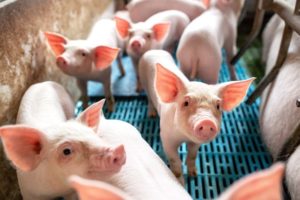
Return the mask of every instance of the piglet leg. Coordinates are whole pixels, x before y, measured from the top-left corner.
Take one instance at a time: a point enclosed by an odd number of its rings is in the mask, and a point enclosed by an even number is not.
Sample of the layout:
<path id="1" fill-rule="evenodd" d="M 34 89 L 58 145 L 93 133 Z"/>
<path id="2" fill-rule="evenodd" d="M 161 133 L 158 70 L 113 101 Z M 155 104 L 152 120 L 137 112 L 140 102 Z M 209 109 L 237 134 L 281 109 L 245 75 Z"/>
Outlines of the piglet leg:
<path id="1" fill-rule="evenodd" d="M 199 144 L 191 143 L 193 142 L 189 142 L 187 143 L 188 153 L 186 162 L 187 164 L 188 170 L 188 174 L 191 176 L 197 176 L 197 171 L 196 167 L 195 162 L 197 155 L 198 150 L 200 146 Z"/>
<path id="2" fill-rule="evenodd" d="M 227 64 L 229 68 L 230 78 L 232 81 L 237 80 L 236 74 L 235 71 L 235 66 L 229 62 L 232 60 L 232 59 L 236 51 L 236 47 L 235 43 L 236 37 L 231 37 L 233 38 L 230 38 L 226 41 L 225 46 L 226 54 Z M 234 36 L 236 35 L 235 33 Z"/>
<path id="3" fill-rule="evenodd" d="M 89 100 L 87 92 L 87 81 L 85 80 L 78 79 L 77 82 L 77 84 L 79 88 L 81 91 L 81 100 L 83 103 L 83 109 L 87 108 L 88 106 L 88 102 Z"/>
<path id="4" fill-rule="evenodd" d="M 168 159 L 170 167 L 171 170 L 181 184 L 184 185 L 184 178 L 182 173 L 181 160 L 178 154 L 177 150 L 180 144 L 178 143 L 173 143 L 173 141 L 167 140 L 162 138 L 162 140 L 164 151 Z M 164 132 L 163 135 L 161 132 L 161 136 L 163 136 Z M 167 134 L 170 135 L 172 134 Z"/>
<path id="5" fill-rule="evenodd" d="M 122 61 L 122 54 L 120 51 L 117 57 L 118 68 L 119 68 L 121 75 L 121 77 L 124 77 L 125 76 L 125 72 L 124 67 Z"/>
<path id="6" fill-rule="evenodd" d="M 139 76 L 138 69 L 138 65 L 139 59 L 134 58 L 130 59 L 132 60 L 132 64 L 133 64 L 136 74 L 136 82 L 137 80 L 136 85 L 136 91 L 137 93 L 141 93 L 143 89 L 142 88 L 142 87 Z"/>
<path id="7" fill-rule="evenodd" d="M 112 70 L 111 66 L 105 70 L 103 74 L 106 76 L 105 80 L 103 81 L 104 91 L 105 98 L 107 103 L 107 107 L 109 112 L 113 112 L 114 110 L 115 100 L 112 94 L 111 89 L 111 68 Z"/>

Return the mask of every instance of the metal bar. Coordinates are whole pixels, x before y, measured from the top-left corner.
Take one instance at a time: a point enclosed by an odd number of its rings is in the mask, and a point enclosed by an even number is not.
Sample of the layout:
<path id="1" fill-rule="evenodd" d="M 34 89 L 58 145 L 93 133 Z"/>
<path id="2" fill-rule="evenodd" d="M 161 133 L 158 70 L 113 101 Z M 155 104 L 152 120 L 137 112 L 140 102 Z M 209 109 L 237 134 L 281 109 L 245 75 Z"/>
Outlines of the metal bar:
<path id="1" fill-rule="evenodd" d="M 238 52 L 232 59 L 230 62 L 230 64 L 234 65 L 240 58 L 242 56 L 252 43 L 254 41 L 258 34 L 261 29 L 264 16 L 265 12 L 264 9 L 261 8 L 261 5 L 263 0 L 258 0 L 260 1 L 257 1 L 255 17 L 253 24 L 252 29 L 248 38 L 247 39 L 246 43 L 242 46 Z"/>
<path id="2" fill-rule="evenodd" d="M 247 104 L 251 104 L 255 101 L 258 96 L 260 96 L 263 91 L 268 85 L 271 82 L 275 79 L 287 55 L 288 49 L 292 36 L 293 30 L 287 25 L 285 25 L 281 42 L 280 48 L 277 59 L 275 65 L 269 73 L 263 78 L 254 91 L 249 97 L 246 102 Z"/>
<path id="3" fill-rule="evenodd" d="M 300 1 L 298 0 L 296 3 L 295 9 L 294 13 L 292 10 L 285 2 L 279 1 L 275 1 L 271 4 L 269 8 L 266 8 L 273 11 L 281 17 L 294 31 L 300 35 L 300 19 L 299 12 L 300 6 L 299 8 Z M 293 13 L 295 14 L 293 16 L 292 12 Z"/>
<path id="4" fill-rule="evenodd" d="M 300 143 L 300 122 L 294 130 L 293 133 L 289 139 L 283 146 L 283 147 L 280 152 L 277 158 L 276 157 L 276 161 L 284 161 L 288 160 L 289 156 L 294 152 L 299 145 Z"/>
<path id="5" fill-rule="evenodd" d="M 275 65 L 268 75 L 266 75 L 258 85 L 256 89 L 254 91 L 249 97 L 246 102 L 247 104 L 251 104 L 255 101 L 258 96 L 260 96 L 263 91 L 268 85 L 271 82 L 276 78 L 285 59 L 287 55 L 289 45 L 292 37 L 293 31 L 293 30 L 286 22 L 284 30 L 279 52 Z M 297 0 L 295 7 L 294 14 L 299 16 L 300 12 L 300 0 Z"/>

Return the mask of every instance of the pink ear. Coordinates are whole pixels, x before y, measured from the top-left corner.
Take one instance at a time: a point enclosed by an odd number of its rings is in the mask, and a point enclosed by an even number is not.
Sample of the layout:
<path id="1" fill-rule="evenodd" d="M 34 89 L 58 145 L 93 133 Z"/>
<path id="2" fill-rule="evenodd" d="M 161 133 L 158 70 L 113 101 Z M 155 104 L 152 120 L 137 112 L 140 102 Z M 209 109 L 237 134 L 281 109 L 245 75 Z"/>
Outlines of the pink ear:
<path id="1" fill-rule="evenodd" d="M 204 0 L 202 1 L 206 7 L 207 8 L 211 7 L 210 6 L 211 0 Z"/>
<path id="2" fill-rule="evenodd" d="M 4 126 L 0 128 L 0 136 L 1 136 L 7 157 L 12 161 L 15 166 L 23 171 L 30 171 L 35 169 L 38 165 L 41 160 L 41 155 L 40 155 L 42 148 L 42 137 L 43 133 L 36 129 L 22 125 L 13 125 L 9 126 Z"/>
<path id="3" fill-rule="evenodd" d="M 113 186 L 103 182 L 84 179 L 74 175 L 69 178 L 71 186 L 76 190 L 80 198 L 80 200 L 127 200 L 131 199 L 123 192 L 117 188 Z"/>
<path id="4" fill-rule="evenodd" d="M 131 27 L 130 23 L 126 20 L 116 16 L 115 18 L 117 31 L 121 37 L 122 38 L 124 39 L 125 38 L 129 35 L 129 30 Z"/>
<path id="5" fill-rule="evenodd" d="M 254 173 L 240 180 L 232 185 L 218 200 L 270 200 L 268 199 L 277 200 L 282 200 L 281 193 L 281 180 L 283 175 L 284 169 L 284 165 L 281 163 L 275 165 L 269 169 L 259 172 Z"/>
<path id="6" fill-rule="evenodd" d="M 240 81 L 233 81 L 225 83 L 220 84 L 218 85 L 219 89 L 219 95 L 222 99 L 222 104 L 223 110 L 228 111 L 229 111 L 238 106 L 243 100 L 246 95 L 249 88 L 251 84 L 255 78 L 251 78 L 246 80 Z"/>
<path id="7" fill-rule="evenodd" d="M 77 118 L 78 121 L 82 122 L 87 125 L 87 126 L 96 130 L 98 127 L 100 120 L 102 112 L 102 109 L 105 102 L 105 99 L 103 99 L 99 101 L 98 102 L 93 104 L 84 110 Z"/>
<path id="8" fill-rule="evenodd" d="M 170 27 L 170 23 L 157 23 L 159 24 L 155 24 L 152 28 L 154 35 L 155 39 L 158 41 L 160 41 L 165 38 L 168 32 Z"/>
<path id="9" fill-rule="evenodd" d="M 119 49 L 117 48 L 113 48 L 105 46 L 97 46 L 95 50 L 95 59 L 96 68 L 102 70 L 110 66 L 111 64 L 116 58 L 119 52 Z"/>
<path id="10" fill-rule="evenodd" d="M 181 79 L 176 75 L 161 65 L 162 64 L 157 63 L 156 65 L 155 84 L 156 91 L 159 97 L 163 102 L 168 103 L 175 101 L 175 100 L 178 95 L 180 91 L 184 89 L 184 85 Z"/>
<path id="11" fill-rule="evenodd" d="M 65 50 L 64 45 L 65 44 L 67 43 L 67 39 L 63 36 L 59 34 L 48 32 L 44 32 L 45 35 L 50 45 L 52 50 L 55 54 L 57 56 L 61 55 Z"/>

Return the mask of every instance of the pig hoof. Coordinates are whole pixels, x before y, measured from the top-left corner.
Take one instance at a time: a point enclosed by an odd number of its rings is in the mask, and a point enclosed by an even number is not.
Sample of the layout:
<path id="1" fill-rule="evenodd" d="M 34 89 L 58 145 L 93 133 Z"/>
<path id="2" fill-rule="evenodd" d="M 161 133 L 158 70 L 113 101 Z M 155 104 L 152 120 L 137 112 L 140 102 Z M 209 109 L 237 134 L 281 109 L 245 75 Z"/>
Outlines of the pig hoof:
<path id="1" fill-rule="evenodd" d="M 158 115 L 157 114 L 155 110 L 151 111 L 148 112 L 148 117 L 153 118 L 154 118 Z"/>
<path id="2" fill-rule="evenodd" d="M 184 177 L 182 176 L 178 177 L 177 178 L 178 182 L 183 186 L 185 185 Z"/>
<path id="3" fill-rule="evenodd" d="M 195 167 L 188 169 L 188 172 L 189 176 L 196 177 L 197 175 L 197 171 Z"/>
<path id="4" fill-rule="evenodd" d="M 115 104 L 114 101 L 108 101 L 107 106 L 108 112 L 114 112 L 115 108 Z"/>
<path id="5" fill-rule="evenodd" d="M 138 93 L 140 93 L 144 90 L 140 87 L 142 86 L 138 86 L 136 89 L 137 94 Z"/>

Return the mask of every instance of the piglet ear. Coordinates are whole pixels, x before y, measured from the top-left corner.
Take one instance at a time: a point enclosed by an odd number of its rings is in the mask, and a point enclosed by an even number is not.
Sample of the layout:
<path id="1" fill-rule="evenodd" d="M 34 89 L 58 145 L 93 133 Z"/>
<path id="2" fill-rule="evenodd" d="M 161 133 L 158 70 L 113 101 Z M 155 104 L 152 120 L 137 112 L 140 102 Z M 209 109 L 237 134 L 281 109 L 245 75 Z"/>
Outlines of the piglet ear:
<path id="1" fill-rule="evenodd" d="M 67 42 L 67 38 L 59 34 L 50 32 L 44 32 L 44 34 L 47 39 L 50 46 L 52 50 L 55 54 L 57 56 L 61 55 L 65 50 L 65 48 L 64 46 Z"/>
<path id="2" fill-rule="evenodd" d="M 77 120 L 85 124 L 89 127 L 95 130 L 96 131 L 99 125 L 101 116 L 102 114 L 102 109 L 105 102 L 105 99 L 103 99 L 93 104 L 84 110 L 77 118 Z"/>
<path id="3" fill-rule="evenodd" d="M 116 58 L 119 52 L 119 49 L 117 48 L 113 48 L 106 46 L 99 46 L 95 48 L 95 64 L 97 69 L 102 70 L 103 70 L 110 66 L 111 64 Z"/>
<path id="4" fill-rule="evenodd" d="M 41 160 L 42 143 L 42 139 L 43 133 L 36 129 L 22 125 L 11 125 L 9 126 L 4 126 L 0 128 L 0 136 L 3 142 L 3 145 L 8 158 L 9 158 L 16 167 L 23 171 L 29 171 L 33 170 L 37 167 Z"/>
<path id="5" fill-rule="evenodd" d="M 217 85 L 219 95 L 222 100 L 222 109 L 226 111 L 230 111 L 239 105 L 243 100 L 246 95 L 249 88 L 251 84 L 255 79 L 256 78 L 251 78 L 246 80 L 240 81 L 233 81 Z"/>
<path id="6" fill-rule="evenodd" d="M 99 181 L 90 180 L 84 179 L 78 176 L 72 175 L 69 179 L 71 186 L 72 187 L 77 191 L 78 195 L 81 200 L 127 200 L 131 199 L 124 192 L 113 186 L 103 182 Z"/>
<path id="7" fill-rule="evenodd" d="M 210 6 L 211 0 L 204 0 L 202 1 L 206 7 L 207 8 L 211 7 Z"/>
<path id="8" fill-rule="evenodd" d="M 152 27 L 152 30 L 154 34 L 154 38 L 158 41 L 162 41 L 167 35 L 169 31 L 170 25 L 170 23 L 168 22 L 164 23 L 160 23 L 156 24 Z"/>
<path id="9" fill-rule="evenodd" d="M 156 65 L 155 84 L 155 88 L 158 95 L 161 101 L 167 103 L 174 102 L 181 91 L 185 89 L 183 81 L 175 74 L 160 64 L 158 62 Z"/>
<path id="10" fill-rule="evenodd" d="M 284 171 L 284 165 L 281 163 L 275 165 L 269 169 L 259 172 L 254 173 L 240 180 L 232 185 L 218 200 L 265 200 L 269 199 L 276 200 L 282 200 L 281 191 L 281 181 Z"/>
<path id="11" fill-rule="evenodd" d="M 117 31 L 121 37 L 121 38 L 125 39 L 124 38 L 128 37 L 129 33 L 129 29 L 131 28 L 130 22 L 129 22 L 125 19 L 115 16 L 116 27 Z"/>

